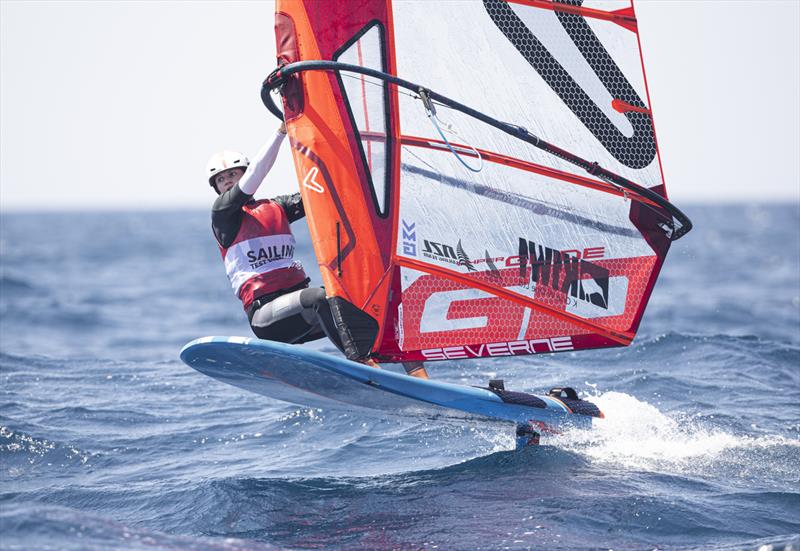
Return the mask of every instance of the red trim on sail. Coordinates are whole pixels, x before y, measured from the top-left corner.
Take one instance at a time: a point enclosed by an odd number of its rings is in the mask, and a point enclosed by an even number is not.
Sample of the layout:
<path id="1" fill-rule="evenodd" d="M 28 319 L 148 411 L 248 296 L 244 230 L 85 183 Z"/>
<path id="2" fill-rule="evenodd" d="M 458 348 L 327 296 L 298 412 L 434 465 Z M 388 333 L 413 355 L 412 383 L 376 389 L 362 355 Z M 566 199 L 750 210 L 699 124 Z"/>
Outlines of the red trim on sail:
<path id="1" fill-rule="evenodd" d="M 539 174 L 617 196 L 636 200 L 638 202 L 650 205 L 660 209 L 656 203 L 629 190 L 622 190 L 612 184 L 555 169 L 534 163 L 528 162 L 486 150 L 475 148 L 484 160 Z M 402 145 L 414 146 L 449 153 L 444 141 L 410 136 L 401 136 Z M 452 146 L 458 150 L 459 155 L 477 157 L 469 146 L 450 142 Z"/>
<path id="2" fill-rule="evenodd" d="M 366 84 L 364 75 L 360 75 L 362 102 L 362 109 L 364 114 L 365 124 L 365 131 L 370 132 L 369 111 L 367 100 Z M 363 53 L 360 38 L 356 43 L 358 63 L 359 66 L 364 66 Z M 372 146 L 371 141 L 367 141 L 367 151 L 366 153 L 369 170 L 372 171 Z"/>
<path id="3" fill-rule="evenodd" d="M 613 22 L 634 33 L 638 33 L 636 17 L 631 7 L 609 12 L 601 10 L 565 4 L 551 0 L 509 0 L 510 3 L 518 4 L 560 12 L 573 14 L 591 18 Z"/>
<path id="4" fill-rule="evenodd" d="M 656 186 L 654 190 L 665 198 L 669 199 L 668 193 L 667 193 L 663 167 L 658 144 L 658 138 L 656 130 L 655 117 L 651 114 L 653 132 L 653 136 L 656 146 L 657 157 L 662 185 L 660 186 Z M 637 34 L 637 44 L 640 56 L 640 63 L 644 85 L 647 105 L 649 105 L 651 110 L 653 109 L 653 103 L 650 96 L 648 83 L 641 43 L 641 37 Z M 634 10 L 633 5 L 630 11 Z"/>

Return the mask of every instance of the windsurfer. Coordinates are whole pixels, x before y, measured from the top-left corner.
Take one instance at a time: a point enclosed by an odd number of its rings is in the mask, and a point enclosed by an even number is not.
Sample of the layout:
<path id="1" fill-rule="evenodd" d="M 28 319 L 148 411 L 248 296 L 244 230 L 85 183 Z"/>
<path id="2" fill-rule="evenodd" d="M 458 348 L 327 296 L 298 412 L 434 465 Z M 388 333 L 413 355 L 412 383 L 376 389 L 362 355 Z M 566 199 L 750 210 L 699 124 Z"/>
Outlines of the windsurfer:
<path id="1" fill-rule="evenodd" d="M 242 302 L 254 334 L 261 339 L 297 344 L 327 337 L 342 351 L 343 347 L 335 330 L 325 331 L 326 327 L 333 327 L 324 289 L 317 287 L 309 288 L 309 280 L 299 260 L 294 259 L 295 241 L 289 224 L 306 216 L 299 192 L 258 201 L 253 197 L 273 166 L 286 135 L 286 123 L 282 123 L 274 137 L 261 148 L 252 163 L 241 153 L 226 150 L 212 156 L 207 165 L 208 182 L 218 195 L 212 207 L 212 229 L 222 255 L 228 277 L 235 293 Z M 403 365 L 410 376 L 429 378 L 422 362 L 408 362 Z M 367 359 L 363 363 L 378 368 L 375 360 Z M 321 318 L 326 318 L 329 323 L 323 323 Z"/>
<path id="2" fill-rule="evenodd" d="M 286 125 L 282 123 L 273 138 L 259 150 L 252 163 L 243 154 L 232 151 L 223 151 L 212 156 L 207 165 L 208 182 L 218 195 L 212 207 L 212 229 L 220 249 L 228 277 L 235 293 L 242 302 L 253 332 L 259 338 L 295 344 L 318 339 L 327 336 L 321 327 L 318 311 L 326 306 L 324 289 L 317 287 L 309 288 L 309 280 L 299 260 L 294 258 L 295 240 L 289 224 L 302 218 L 305 214 L 300 194 L 284 195 L 264 200 L 255 200 L 253 196 L 273 166 L 286 135 Z"/>

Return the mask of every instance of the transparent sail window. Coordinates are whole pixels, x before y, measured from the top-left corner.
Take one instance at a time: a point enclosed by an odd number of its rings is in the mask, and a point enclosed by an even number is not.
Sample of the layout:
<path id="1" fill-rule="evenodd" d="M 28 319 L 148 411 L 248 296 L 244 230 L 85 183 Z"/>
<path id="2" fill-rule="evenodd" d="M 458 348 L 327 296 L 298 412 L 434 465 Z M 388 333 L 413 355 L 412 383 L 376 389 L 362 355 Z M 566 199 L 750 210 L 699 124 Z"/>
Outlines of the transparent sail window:
<path id="1" fill-rule="evenodd" d="M 387 87 L 384 82 L 359 74 L 340 72 L 339 77 L 348 107 L 359 136 L 363 159 L 370 178 L 374 198 L 378 212 L 382 215 L 386 214 L 389 187 L 387 165 L 388 152 L 387 135 Z M 374 24 L 333 57 L 335 61 L 379 70 L 386 71 L 382 32 L 381 26 Z"/>

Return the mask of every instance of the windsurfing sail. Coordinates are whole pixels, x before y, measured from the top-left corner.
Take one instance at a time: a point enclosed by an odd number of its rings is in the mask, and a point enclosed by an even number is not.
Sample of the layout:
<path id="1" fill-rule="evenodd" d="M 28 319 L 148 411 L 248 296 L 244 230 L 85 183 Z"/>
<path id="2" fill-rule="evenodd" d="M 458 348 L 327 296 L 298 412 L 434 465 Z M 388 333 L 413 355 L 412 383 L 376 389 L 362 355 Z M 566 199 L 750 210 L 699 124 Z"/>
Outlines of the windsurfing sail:
<path id="1" fill-rule="evenodd" d="M 530 354 L 630 345 L 671 243 L 692 229 L 690 220 L 667 199 L 645 78 L 634 7 L 628 0 L 487 0 L 475 2 L 277 0 L 275 22 L 279 68 L 266 79 L 261 96 L 276 116 L 285 116 L 306 214 L 337 332 L 350 359 L 372 357 L 382 361 L 437 360 Z M 280 92 L 284 113 L 276 107 L 270 91 Z"/>

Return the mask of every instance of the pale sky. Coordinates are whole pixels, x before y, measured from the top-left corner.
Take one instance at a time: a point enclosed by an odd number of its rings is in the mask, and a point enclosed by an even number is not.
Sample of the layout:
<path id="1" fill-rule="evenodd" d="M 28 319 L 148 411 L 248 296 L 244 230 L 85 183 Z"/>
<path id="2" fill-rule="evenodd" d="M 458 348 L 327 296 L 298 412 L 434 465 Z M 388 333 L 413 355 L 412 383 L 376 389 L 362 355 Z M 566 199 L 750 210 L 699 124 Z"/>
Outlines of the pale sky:
<path id="1" fill-rule="evenodd" d="M 149 209 L 207 209 L 215 196 L 205 181 L 204 168 L 209 155 L 225 147 L 253 154 L 277 127 L 277 120 L 264 109 L 258 94 L 261 81 L 275 66 L 273 2 L 41 2 L 0 0 L 0 210 Z M 800 4 L 797 0 L 711 1 L 640 0 L 636 5 L 647 76 L 668 191 L 675 204 L 700 201 L 800 201 Z M 298 190 L 290 152 L 284 147 L 263 197 Z"/>

